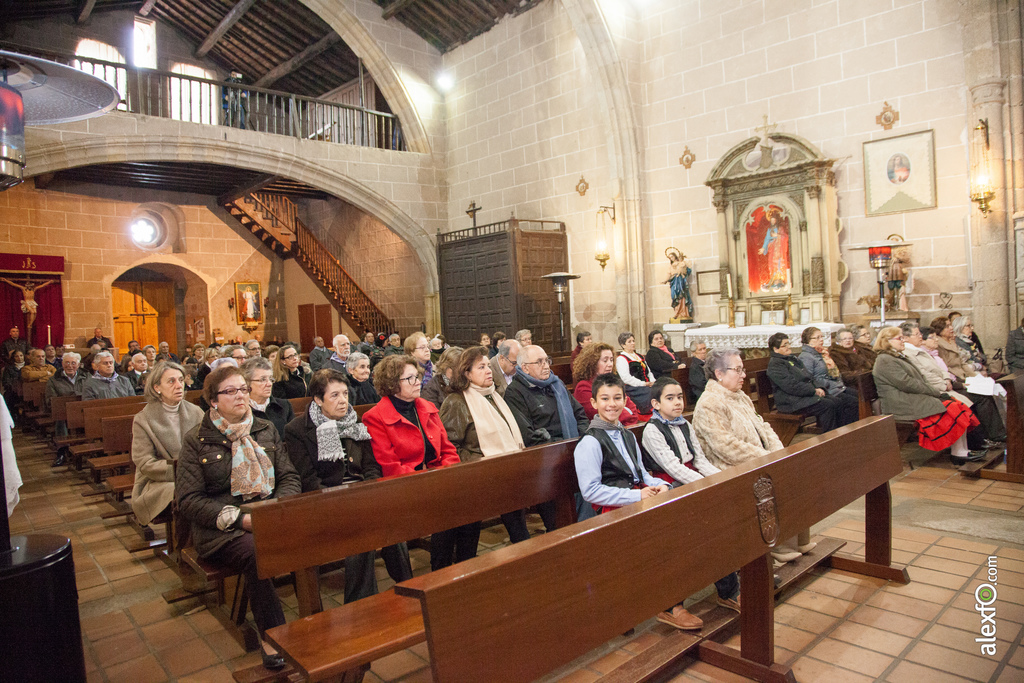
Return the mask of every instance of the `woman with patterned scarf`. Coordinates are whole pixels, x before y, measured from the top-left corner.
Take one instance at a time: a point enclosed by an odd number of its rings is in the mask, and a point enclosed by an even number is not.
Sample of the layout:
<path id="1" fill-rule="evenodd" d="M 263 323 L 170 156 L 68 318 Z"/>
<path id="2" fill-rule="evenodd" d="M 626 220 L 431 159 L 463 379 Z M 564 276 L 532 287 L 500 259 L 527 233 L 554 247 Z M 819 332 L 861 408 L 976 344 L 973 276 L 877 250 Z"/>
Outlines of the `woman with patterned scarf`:
<path id="1" fill-rule="evenodd" d="M 180 518 L 192 526 L 192 537 L 199 556 L 210 564 L 223 566 L 245 575 L 253 615 L 260 637 L 268 629 L 286 623 L 279 599 L 271 579 L 260 579 L 257 573 L 250 516 L 241 514 L 240 507 L 243 503 L 300 493 L 301 484 L 277 431 L 270 422 L 254 417 L 248 400 L 249 388 L 241 371 L 233 365 L 222 365 L 211 372 L 204 383 L 203 396 L 210 407 L 200 424 L 185 434 L 178 460 L 175 487 Z M 281 669 L 285 660 L 264 641 L 263 646 L 263 665 L 271 669 Z"/>

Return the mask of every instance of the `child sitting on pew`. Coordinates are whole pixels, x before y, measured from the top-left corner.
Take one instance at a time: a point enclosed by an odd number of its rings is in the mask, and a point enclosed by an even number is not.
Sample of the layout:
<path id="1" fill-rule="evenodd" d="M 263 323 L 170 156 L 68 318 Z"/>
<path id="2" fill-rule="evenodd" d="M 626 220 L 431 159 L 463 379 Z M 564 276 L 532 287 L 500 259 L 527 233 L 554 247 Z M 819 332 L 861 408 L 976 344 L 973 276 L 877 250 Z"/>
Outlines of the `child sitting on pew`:
<path id="1" fill-rule="evenodd" d="M 647 472 L 642 462 L 639 447 L 634 436 L 623 428 L 619 420 L 625 406 L 625 389 L 623 381 L 616 373 L 597 375 L 593 380 L 591 402 L 597 413 L 585 435 L 579 441 L 573 454 L 581 496 L 600 514 L 667 492 L 670 487 Z M 688 612 L 681 603 L 658 615 L 659 621 L 683 630 L 700 630 L 703 626 L 702 620 Z"/>
<path id="2" fill-rule="evenodd" d="M 674 487 L 691 483 L 720 472 L 704 455 L 692 427 L 686 419 L 682 417 L 685 407 L 683 390 L 679 382 L 667 375 L 657 379 L 652 387 L 652 415 L 642 434 L 641 452 L 643 464 L 655 476 L 667 482 Z M 734 572 L 715 582 L 718 605 L 740 612 L 738 574 Z"/>

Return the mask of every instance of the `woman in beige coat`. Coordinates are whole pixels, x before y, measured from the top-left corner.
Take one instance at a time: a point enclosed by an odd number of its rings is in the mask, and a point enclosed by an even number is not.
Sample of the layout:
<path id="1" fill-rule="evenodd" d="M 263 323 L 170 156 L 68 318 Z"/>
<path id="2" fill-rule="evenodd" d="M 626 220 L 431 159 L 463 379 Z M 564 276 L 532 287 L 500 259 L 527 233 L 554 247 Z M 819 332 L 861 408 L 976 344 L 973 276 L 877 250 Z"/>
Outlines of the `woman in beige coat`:
<path id="1" fill-rule="evenodd" d="M 169 506 L 174 497 L 174 472 L 173 461 L 177 459 L 184 434 L 201 422 L 204 414 L 203 410 L 184 399 L 185 371 L 178 363 L 160 361 L 148 374 L 145 387 L 146 407 L 135 416 L 133 423 L 132 456 L 136 469 L 131 503 L 134 512 L 140 524 L 147 525 Z"/>
<path id="2" fill-rule="evenodd" d="M 785 448 L 774 431 L 757 412 L 750 398 L 742 389 L 746 376 L 740 352 L 736 349 L 715 349 L 706 357 L 705 366 L 708 382 L 695 407 L 692 422 L 699 442 L 707 459 L 719 469 L 725 469 Z M 811 541 L 809 530 L 804 530 L 794 539 L 777 545 L 772 550 L 772 556 L 778 562 L 790 562 L 813 549 L 817 545 Z"/>

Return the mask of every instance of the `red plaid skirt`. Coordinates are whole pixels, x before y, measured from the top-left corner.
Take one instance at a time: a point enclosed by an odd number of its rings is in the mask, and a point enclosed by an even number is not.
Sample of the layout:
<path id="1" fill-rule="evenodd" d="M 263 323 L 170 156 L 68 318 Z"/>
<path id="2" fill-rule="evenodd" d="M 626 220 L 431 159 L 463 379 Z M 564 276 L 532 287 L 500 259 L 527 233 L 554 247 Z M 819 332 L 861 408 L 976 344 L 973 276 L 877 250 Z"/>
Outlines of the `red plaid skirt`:
<path id="1" fill-rule="evenodd" d="M 940 451 L 950 446 L 962 436 L 967 430 L 981 425 L 968 406 L 953 399 L 942 401 L 946 408 L 945 412 L 917 420 L 919 435 L 919 446 L 934 451 Z"/>

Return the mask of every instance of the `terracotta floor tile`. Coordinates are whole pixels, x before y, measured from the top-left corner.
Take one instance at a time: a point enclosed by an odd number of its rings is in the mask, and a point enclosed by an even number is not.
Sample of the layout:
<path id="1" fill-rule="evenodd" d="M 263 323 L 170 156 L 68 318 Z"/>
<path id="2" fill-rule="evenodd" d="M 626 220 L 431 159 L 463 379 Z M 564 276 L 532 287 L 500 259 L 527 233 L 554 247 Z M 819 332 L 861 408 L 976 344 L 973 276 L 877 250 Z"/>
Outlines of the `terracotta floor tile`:
<path id="1" fill-rule="evenodd" d="M 835 617 L 843 617 L 858 606 L 847 600 L 841 600 L 823 595 L 810 591 L 800 591 L 786 600 L 788 602 L 800 607 L 823 613 Z"/>
<path id="2" fill-rule="evenodd" d="M 221 622 L 207 609 L 206 609 L 184 617 L 196 632 L 203 635 L 225 629 Z"/>
<path id="3" fill-rule="evenodd" d="M 848 621 L 840 625 L 829 634 L 830 638 L 853 644 L 871 650 L 896 657 L 912 642 L 912 638 L 900 635 L 885 630 L 850 621 Z"/>
<path id="4" fill-rule="evenodd" d="M 797 681 L 808 682 L 820 681 L 831 683 L 867 683 L 875 679 L 816 659 L 805 656 L 793 663 L 792 668 Z"/>
<path id="5" fill-rule="evenodd" d="M 370 669 L 384 681 L 392 681 L 421 668 L 427 667 L 427 663 L 423 660 L 410 652 L 403 650 L 373 662 Z"/>
<path id="6" fill-rule="evenodd" d="M 812 610 L 802 608 L 788 602 L 778 604 L 775 610 L 774 616 L 776 624 L 783 624 L 816 634 L 824 632 L 833 627 L 838 621 L 835 617 Z"/>
<path id="7" fill-rule="evenodd" d="M 1001 547 L 996 554 L 1002 557 L 1019 561 L 1024 562 L 1024 550 L 1010 547 Z"/>
<path id="8" fill-rule="evenodd" d="M 972 576 L 977 572 L 979 564 L 963 562 L 924 554 L 917 557 L 912 563 L 913 565 L 932 570 L 968 577 Z"/>
<path id="9" fill-rule="evenodd" d="M 167 674 L 153 655 L 149 654 L 109 668 L 105 672 L 109 680 L 113 682 L 150 683 L 160 683 L 169 679 Z"/>
<path id="10" fill-rule="evenodd" d="M 878 677 L 892 662 L 894 658 L 830 638 L 826 638 L 809 651 L 808 655 L 816 659 L 833 663 L 841 667 L 860 673 Z"/>
<path id="11" fill-rule="evenodd" d="M 125 595 L 145 590 L 153 586 L 154 582 L 152 577 L 147 571 L 132 577 L 111 581 L 111 588 L 116 595 Z"/>
<path id="12" fill-rule="evenodd" d="M 94 617 L 81 620 L 81 627 L 83 635 L 91 641 L 96 641 L 134 628 L 123 609 Z"/>
<path id="13" fill-rule="evenodd" d="M 86 683 L 106 683 L 106 680 L 102 671 L 97 670 L 87 672 L 86 677 Z"/>
<path id="14" fill-rule="evenodd" d="M 914 566 L 907 567 L 912 582 L 920 582 L 953 590 L 959 590 L 966 584 L 968 579 L 964 577 Z"/>
<path id="15" fill-rule="evenodd" d="M 242 655 L 246 652 L 234 636 L 229 632 L 225 630 L 220 630 L 208 634 L 203 637 L 207 643 L 217 654 L 223 660 L 229 660 Z"/>
<path id="16" fill-rule="evenodd" d="M 816 634 L 782 624 L 776 624 L 774 632 L 776 645 L 790 651 L 797 653 L 803 652 L 816 638 Z M 777 657 L 776 661 L 780 661 Z"/>
<path id="17" fill-rule="evenodd" d="M 406 649 L 420 657 L 429 663 L 430 659 L 429 652 L 429 645 L 425 642 L 421 642 Z"/>
<path id="18" fill-rule="evenodd" d="M 926 494 L 923 498 L 936 501 L 952 503 L 963 505 L 969 504 L 974 500 L 974 496 L 970 494 L 963 495 L 959 495 L 955 492 L 949 492 L 940 490 Z"/>
<path id="19" fill-rule="evenodd" d="M 988 680 L 997 669 L 998 661 L 968 654 L 957 650 L 927 642 L 920 642 L 906 655 L 905 659 L 973 680 Z"/>
<path id="20" fill-rule="evenodd" d="M 1024 589 L 1012 586 L 1000 584 L 998 590 L 998 600 L 1002 602 L 1011 602 L 1020 605 L 1024 604 Z"/>
<path id="21" fill-rule="evenodd" d="M 823 569 L 816 575 L 821 576 L 826 576 L 831 579 L 838 580 L 865 586 L 869 585 L 877 587 L 881 587 L 887 583 L 887 580 L 835 569 Z"/>
<path id="22" fill-rule="evenodd" d="M 1013 571 L 1019 573 L 1024 573 L 1024 561 L 1019 560 L 1007 557 L 1001 557 L 999 560 L 999 569 L 1004 570 Z"/>
<path id="23" fill-rule="evenodd" d="M 170 618 L 178 615 L 178 608 L 174 605 L 169 605 L 161 598 L 156 598 L 146 602 L 135 604 L 129 608 L 129 612 L 134 620 L 140 627 Z"/>
<path id="24" fill-rule="evenodd" d="M 1000 672 L 999 676 L 995 679 L 995 683 L 1020 683 L 1020 681 L 1024 681 L 1024 669 L 1021 669 L 1007 666 Z"/>
<path id="25" fill-rule="evenodd" d="M 81 572 L 76 572 L 76 585 L 79 590 L 82 590 L 100 585 L 106 582 L 104 575 L 98 570 L 88 570 Z"/>
<path id="26" fill-rule="evenodd" d="M 1015 667 L 1020 668 L 1024 668 L 1024 648 L 1017 647 L 1012 654 L 1009 660 L 1008 664 Z"/>
<path id="27" fill-rule="evenodd" d="M 82 604 L 113 596 L 113 591 L 108 583 L 104 583 L 90 588 L 78 591 L 78 602 Z"/>
<path id="28" fill-rule="evenodd" d="M 972 500 L 970 504 L 974 506 L 1000 510 L 1004 511 L 1015 512 L 1019 511 L 1024 504 L 1000 502 L 979 497 Z"/>
<path id="29" fill-rule="evenodd" d="M 177 683 L 233 683 L 232 671 L 227 666 L 220 664 L 177 679 Z"/>
<path id="30" fill-rule="evenodd" d="M 189 641 L 197 637 L 196 633 L 182 616 L 151 624 L 141 629 L 144 638 L 154 650 L 161 650 L 171 647 L 182 647 Z"/>
<path id="31" fill-rule="evenodd" d="M 949 627 L 962 630 L 977 636 L 981 623 L 979 612 L 952 608 L 947 608 L 939 618 L 937 623 Z M 996 636 L 997 640 L 1008 642 L 1015 642 L 1023 627 L 1020 624 L 1001 619 L 997 621 L 998 626 Z"/>
<path id="32" fill-rule="evenodd" d="M 558 683 L 592 683 L 600 679 L 601 675 L 595 672 L 584 669 L 579 669 L 574 672 L 566 676 L 559 679 Z"/>
<path id="33" fill-rule="evenodd" d="M 911 583 L 905 585 L 897 584 L 891 584 L 883 588 L 883 590 L 894 594 L 944 605 L 954 598 L 956 591 L 924 583 L 913 581 L 913 574 Z"/>
<path id="34" fill-rule="evenodd" d="M 1005 585 L 1020 588 L 1024 588 L 1024 574 L 1003 570 L 998 571 L 998 582 L 1000 586 Z M 986 576 L 987 568 L 983 567 L 978 574 L 979 579 Z"/>
<path id="35" fill-rule="evenodd" d="M 686 668 L 685 673 L 689 676 L 697 680 L 718 683 L 747 683 L 750 679 L 718 668 L 701 661 L 695 661 Z"/>
<path id="36" fill-rule="evenodd" d="M 935 544 L 978 553 L 988 556 L 992 554 L 996 551 L 996 546 L 988 543 L 978 542 L 948 537 L 942 537 Z"/>
<path id="37" fill-rule="evenodd" d="M 892 536 L 896 538 L 930 544 L 935 543 L 940 537 L 939 535 L 912 529 L 908 529 L 899 527 L 894 527 L 892 531 Z"/>
<path id="38" fill-rule="evenodd" d="M 856 584 L 832 578 L 827 575 L 812 581 L 806 585 L 805 589 L 831 597 L 861 603 L 871 595 L 878 590 L 878 586 Z"/>
<path id="39" fill-rule="evenodd" d="M 822 535 L 834 538 L 858 542 L 864 542 L 865 538 L 865 535 L 863 530 L 858 531 L 837 527 L 833 527 L 821 533 Z"/>
<path id="40" fill-rule="evenodd" d="M 935 618 L 942 609 L 940 605 L 927 602 L 885 591 L 881 591 L 871 597 L 867 604 L 872 606 L 902 615 L 930 621 Z"/>
<path id="41" fill-rule="evenodd" d="M 105 670 L 115 664 L 139 657 L 150 651 L 136 630 L 132 629 L 123 633 L 93 642 L 92 645 L 97 665 Z"/>
<path id="42" fill-rule="evenodd" d="M 429 668 L 423 668 L 409 674 L 398 679 L 397 683 L 434 683 L 432 674 Z"/>
<path id="43" fill-rule="evenodd" d="M 907 661 L 901 661 L 885 679 L 891 683 L 965 683 L 969 680 Z"/>
<path id="44" fill-rule="evenodd" d="M 170 647 L 159 652 L 158 657 L 169 672 L 175 678 L 207 668 L 220 662 L 218 655 L 204 642 L 197 638 L 175 647 Z"/>
<path id="45" fill-rule="evenodd" d="M 998 612 L 998 620 L 1007 620 L 1019 624 L 1024 623 L 1024 606 L 1008 602 L 1000 602 L 997 598 Z M 958 595 L 953 601 L 950 606 L 967 611 L 975 611 L 976 601 L 973 590 L 966 590 Z M 971 587 L 978 584 L 972 583 Z"/>
<path id="46" fill-rule="evenodd" d="M 958 628 L 953 628 L 943 625 L 934 625 L 922 636 L 921 640 L 945 647 L 959 650 L 967 654 L 982 656 L 988 659 L 993 659 L 981 654 L 979 644 L 975 642 L 975 638 L 979 635 L 978 630 L 980 626 L 980 617 L 972 631 L 965 631 Z M 997 648 L 1005 652 L 1006 645 Z"/>

